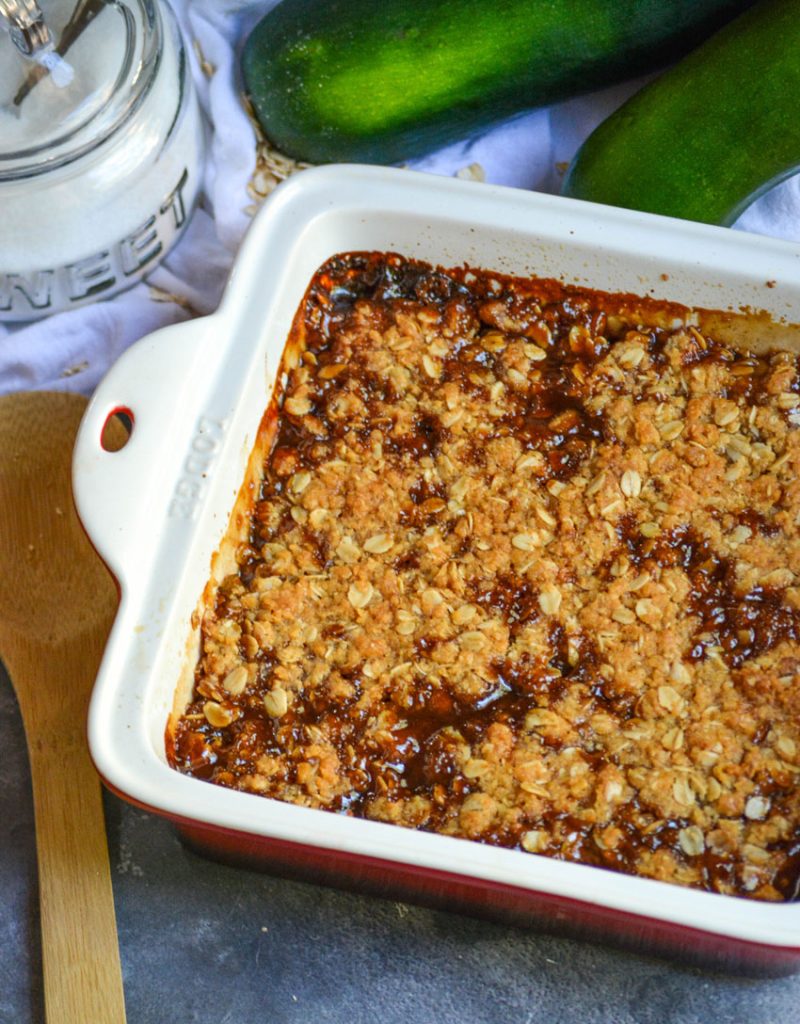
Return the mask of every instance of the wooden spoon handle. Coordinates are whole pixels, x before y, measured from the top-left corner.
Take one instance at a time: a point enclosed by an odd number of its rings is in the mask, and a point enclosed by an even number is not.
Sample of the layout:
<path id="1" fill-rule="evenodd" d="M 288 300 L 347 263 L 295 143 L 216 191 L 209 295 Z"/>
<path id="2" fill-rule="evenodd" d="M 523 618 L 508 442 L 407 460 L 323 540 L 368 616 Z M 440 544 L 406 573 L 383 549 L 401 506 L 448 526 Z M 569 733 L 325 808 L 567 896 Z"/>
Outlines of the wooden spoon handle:
<path id="1" fill-rule="evenodd" d="M 74 729 L 66 723 L 63 732 L 47 723 L 28 738 L 33 788 L 38 855 L 46 1024 L 125 1024 L 125 1011 L 113 897 L 100 784 L 88 754 L 82 728 Z M 69 679 L 69 665 L 59 664 L 38 667 L 40 671 L 63 671 Z M 82 671 L 92 672 L 96 664 L 84 649 Z"/>
<path id="2" fill-rule="evenodd" d="M 124 1024 L 125 1012 L 100 785 L 88 755 L 85 732 L 89 698 L 116 607 L 115 584 L 87 542 L 73 509 L 70 483 L 73 442 L 87 402 L 79 396 L 61 393 L 21 393 L 0 399 L 0 651 L 16 691 L 25 728 L 31 766 L 37 838 L 46 1019 L 49 1024 Z"/>

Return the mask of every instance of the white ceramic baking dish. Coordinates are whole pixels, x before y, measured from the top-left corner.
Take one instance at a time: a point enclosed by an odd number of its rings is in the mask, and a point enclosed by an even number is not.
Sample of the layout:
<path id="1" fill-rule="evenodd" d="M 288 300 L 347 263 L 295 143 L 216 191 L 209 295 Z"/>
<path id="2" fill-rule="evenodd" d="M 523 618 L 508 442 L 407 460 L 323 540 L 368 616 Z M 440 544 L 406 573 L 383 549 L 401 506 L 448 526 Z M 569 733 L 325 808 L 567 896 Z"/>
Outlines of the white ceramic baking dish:
<path id="1" fill-rule="evenodd" d="M 243 245 L 224 300 L 215 315 L 164 329 L 137 344 L 115 364 L 91 401 L 75 448 L 74 481 L 78 511 L 93 542 L 119 582 L 121 602 L 94 692 L 89 721 L 89 746 L 106 784 L 129 800 L 174 819 L 187 837 L 217 854 L 245 858 L 284 870 L 304 868 L 312 878 L 350 881 L 373 889 L 595 934 L 734 966 L 777 971 L 800 969 L 800 904 L 774 905 L 707 893 L 453 838 L 307 809 L 220 788 L 177 774 L 166 764 L 164 734 L 179 679 L 186 679 L 198 642 L 193 617 L 237 498 L 294 313 L 316 268 L 336 252 L 386 249 L 446 266 L 468 264 L 511 274 L 548 276 L 605 290 L 630 292 L 718 310 L 765 309 L 774 322 L 764 336 L 797 345 L 797 331 L 786 326 L 800 322 L 800 247 L 764 238 L 553 197 L 388 169 L 335 166 L 303 173 L 278 189 L 257 217 Z M 135 426 L 126 448 L 112 454 L 100 442 L 106 419 L 118 409 L 128 410 Z"/>

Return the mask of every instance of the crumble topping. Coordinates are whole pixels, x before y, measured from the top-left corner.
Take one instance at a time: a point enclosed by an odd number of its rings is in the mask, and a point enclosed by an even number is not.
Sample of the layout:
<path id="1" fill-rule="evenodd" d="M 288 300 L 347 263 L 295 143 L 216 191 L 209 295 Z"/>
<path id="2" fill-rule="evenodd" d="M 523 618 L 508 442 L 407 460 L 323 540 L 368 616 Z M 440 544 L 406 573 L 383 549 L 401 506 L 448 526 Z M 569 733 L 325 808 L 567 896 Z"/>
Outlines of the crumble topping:
<path id="1" fill-rule="evenodd" d="M 247 542 L 238 551 L 239 573 L 225 578 L 204 618 L 195 694 L 168 737 L 169 761 L 182 772 L 251 793 L 726 893 L 775 900 L 796 898 L 800 871 L 800 729 L 797 691 L 800 662 L 800 375 L 797 357 L 782 351 L 759 357 L 728 348 L 691 326 L 673 326 L 665 303 L 662 327 L 644 327 L 620 297 L 467 270 L 445 271 L 384 253 L 336 257 L 316 274 L 294 324 L 306 349 L 289 375 Z"/>

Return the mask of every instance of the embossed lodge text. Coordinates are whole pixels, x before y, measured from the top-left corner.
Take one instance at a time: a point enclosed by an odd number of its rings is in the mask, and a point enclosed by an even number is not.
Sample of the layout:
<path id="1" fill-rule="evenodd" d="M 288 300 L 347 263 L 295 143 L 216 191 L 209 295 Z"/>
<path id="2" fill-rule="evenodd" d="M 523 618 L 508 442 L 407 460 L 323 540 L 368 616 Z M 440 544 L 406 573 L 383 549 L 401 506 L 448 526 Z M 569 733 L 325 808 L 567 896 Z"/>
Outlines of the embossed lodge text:
<path id="1" fill-rule="evenodd" d="M 189 453 L 183 463 L 181 474 L 175 487 L 168 513 L 171 518 L 192 519 L 205 486 L 206 479 L 221 446 L 226 426 L 224 422 L 203 416 L 198 421 L 191 443 Z"/>

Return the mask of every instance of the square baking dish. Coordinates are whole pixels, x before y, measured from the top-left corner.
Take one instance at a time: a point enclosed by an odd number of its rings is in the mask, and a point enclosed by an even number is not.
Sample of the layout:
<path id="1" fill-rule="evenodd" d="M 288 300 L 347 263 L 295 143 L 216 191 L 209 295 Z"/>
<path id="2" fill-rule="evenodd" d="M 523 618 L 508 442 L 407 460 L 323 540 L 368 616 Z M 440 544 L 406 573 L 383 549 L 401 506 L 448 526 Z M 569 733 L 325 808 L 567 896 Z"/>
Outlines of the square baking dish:
<path id="1" fill-rule="evenodd" d="M 390 251 L 445 267 L 465 264 L 515 276 L 553 277 L 576 285 L 661 299 L 719 312 L 706 321 L 722 339 L 766 348 L 800 346 L 800 248 L 784 242 L 553 197 L 381 168 L 334 166 L 305 172 L 279 188 L 256 219 L 242 247 L 224 299 L 216 314 L 165 329 L 139 342 L 119 360 L 97 390 L 83 421 L 75 452 L 74 485 L 79 514 L 93 543 L 119 582 L 121 601 L 89 709 L 89 742 L 96 766 L 108 786 L 126 799 L 175 821 L 185 838 L 214 855 L 305 877 L 490 915 L 733 968 L 775 973 L 800 969 L 800 904 L 773 904 L 710 893 L 515 851 L 279 802 L 209 785 L 171 770 L 165 759 L 165 730 L 178 687 L 188 690 L 198 652 L 198 609 L 209 578 L 228 571 L 228 527 L 244 507 L 257 466 L 259 427 L 274 387 L 294 315 L 316 269 L 334 254 L 350 251 Z M 122 409 L 134 422 L 131 437 L 121 452 L 106 452 L 101 441 L 107 419 Z"/>

